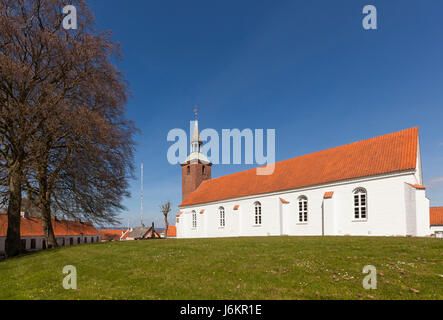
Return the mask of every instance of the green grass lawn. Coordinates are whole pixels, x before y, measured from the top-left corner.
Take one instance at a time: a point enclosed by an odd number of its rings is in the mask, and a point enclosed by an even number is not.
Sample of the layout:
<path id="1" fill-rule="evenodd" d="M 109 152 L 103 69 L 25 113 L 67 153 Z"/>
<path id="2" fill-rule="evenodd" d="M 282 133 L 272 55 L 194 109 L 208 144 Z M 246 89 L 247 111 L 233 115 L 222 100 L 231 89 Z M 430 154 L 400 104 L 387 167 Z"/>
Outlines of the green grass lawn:
<path id="1" fill-rule="evenodd" d="M 41 252 L 0 262 L 0 299 L 213 299 L 443 299 L 443 240 L 418 238 L 284 237 L 253 238 L 135 241 L 83 245 Z M 378 275 L 378 290 L 365 290 L 362 285 L 363 275 L 362 270 L 365 265 L 375 265 Z M 65 290 L 61 284 L 65 276 L 62 272 L 64 265 L 75 265 L 78 275 L 78 290 Z"/>

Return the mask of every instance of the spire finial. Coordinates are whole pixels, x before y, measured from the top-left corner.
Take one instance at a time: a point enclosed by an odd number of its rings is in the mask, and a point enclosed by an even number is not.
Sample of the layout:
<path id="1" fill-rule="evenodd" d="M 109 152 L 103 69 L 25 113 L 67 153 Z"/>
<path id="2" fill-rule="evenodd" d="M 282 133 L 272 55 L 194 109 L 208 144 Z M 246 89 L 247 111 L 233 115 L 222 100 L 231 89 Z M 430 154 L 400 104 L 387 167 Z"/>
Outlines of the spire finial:
<path id="1" fill-rule="evenodd" d="M 194 112 L 195 116 L 195 120 L 197 120 L 198 116 L 198 105 L 195 105 Z"/>

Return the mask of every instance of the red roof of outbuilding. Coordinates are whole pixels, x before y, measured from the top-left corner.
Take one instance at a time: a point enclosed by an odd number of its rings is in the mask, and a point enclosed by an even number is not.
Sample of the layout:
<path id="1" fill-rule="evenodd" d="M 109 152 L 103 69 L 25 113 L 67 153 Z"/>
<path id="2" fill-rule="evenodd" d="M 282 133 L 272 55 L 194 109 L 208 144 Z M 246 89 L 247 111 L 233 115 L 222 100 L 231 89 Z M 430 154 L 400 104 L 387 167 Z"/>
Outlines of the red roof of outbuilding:
<path id="1" fill-rule="evenodd" d="M 295 189 L 356 178 L 378 175 L 416 169 L 418 142 L 418 127 L 409 129 L 354 143 L 294 158 L 276 163 L 273 175 L 257 175 L 256 169 L 249 170 L 204 181 L 197 190 L 190 194 L 183 202 L 180 207 L 206 203 L 248 196 Z"/>
<path id="2" fill-rule="evenodd" d="M 123 234 L 121 238 L 122 240 L 126 240 L 129 235 L 131 232 L 131 230 L 127 229 L 129 230 L 126 230 L 124 234 Z"/>
<path id="3" fill-rule="evenodd" d="M 115 240 L 126 239 L 127 235 L 130 233 L 128 229 L 103 229 L 101 230 L 100 231 L 100 236 L 101 234 L 103 240 L 107 240 L 107 241 L 111 240 Z"/>
<path id="4" fill-rule="evenodd" d="M 443 207 L 431 207 L 430 210 L 430 225 L 433 226 L 443 226 Z"/>
<path id="5" fill-rule="evenodd" d="M 176 226 L 170 226 L 172 225 L 168 226 L 167 235 L 167 237 L 176 237 Z"/>
<path id="6" fill-rule="evenodd" d="M 87 223 L 70 221 L 66 221 L 52 220 L 54 231 L 55 236 L 74 235 L 99 235 L 99 233 L 95 227 L 91 223 Z M 21 218 L 21 224 L 20 226 L 21 236 L 44 236 L 43 230 L 42 223 L 40 218 Z M 7 236 L 8 219 L 8 215 L 0 215 L 0 236 Z"/>

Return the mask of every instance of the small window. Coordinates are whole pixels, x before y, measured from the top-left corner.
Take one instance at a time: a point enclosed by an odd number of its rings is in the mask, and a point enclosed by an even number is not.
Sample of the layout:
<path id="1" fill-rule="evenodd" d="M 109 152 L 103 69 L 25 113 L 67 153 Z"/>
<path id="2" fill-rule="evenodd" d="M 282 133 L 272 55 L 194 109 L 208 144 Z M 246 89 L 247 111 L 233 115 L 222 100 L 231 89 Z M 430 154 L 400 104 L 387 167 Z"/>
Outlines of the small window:
<path id="1" fill-rule="evenodd" d="M 366 190 L 362 188 L 359 188 L 354 191 L 354 218 L 357 219 L 367 219 L 367 194 Z"/>
<path id="2" fill-rule="evenodd" d="M 47 240 L 43 240 L 42 243 L 42 249 L 45 250 L 47 248 L 46 241 Z"/>
<path id="3" fill-rule="evenodd" d="M 193 211 L 192 214 L 192 228 L 197 228 L 197 215 L 195 211 Z"/>
<path id="4" fill-rule="evenodd" d="M 72 238 L 70 238 L 70 245 L 74 245 L 74 239 Z"/>
<path id="5" fill-rule="evenodd" d="M 21 248 L 22 250 L 26 250 L 26 239 L 22 239 L 21 242 Z"/>
<path id="6" fill-rule="evenodd" d="M 187 175 L 190 175 L 190 166 L 187 166 Z"/>
<path id="7" fill-rule="evenodd" d="M 254 205 L 255 209 L 255 225 L 261 225 L 262 223 L 262 210 L 260 202 L 256 202 Z"/>
<path id="8" fill-rule="evenodd" d="M 298 209 L 299 217 L 299 222 L 308 222 L 308 200 L 306 196 L 301 196 L 299 199 L 298 203 L 299 205 Z"/>
<path id="9" fill-rule="evenodd" d="M 222 207 L 219 208 L 220 222 L 220 227 L 225 227 L 225 209 Z"/>
<path id="10" fill-rule="evenodd" d="M 36 249 L 36 239 L 31 239 L 30 248 L 31 249 L 33 250 Z"/>

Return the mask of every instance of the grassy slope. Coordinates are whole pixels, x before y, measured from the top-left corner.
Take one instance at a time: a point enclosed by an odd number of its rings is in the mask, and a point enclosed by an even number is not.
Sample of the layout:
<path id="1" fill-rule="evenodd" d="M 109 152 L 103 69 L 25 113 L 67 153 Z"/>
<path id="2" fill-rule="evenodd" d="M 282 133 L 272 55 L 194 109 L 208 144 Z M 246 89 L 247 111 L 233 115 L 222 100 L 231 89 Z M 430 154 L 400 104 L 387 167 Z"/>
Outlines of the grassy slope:
<path id="1" fill-rule="evenodd" d="M 43 252 L 0 262 L 0 298 L 5 299 L 375 299 L 443 299 L 443 241 L 438 239 L 394 238 L 355 238 L 347 237 L 331 238 L 270 237 L 262 238 L 206 239 L 126 242 L 83 245 Z M 376 266 L 378 273 L 378 289 L 369 291 L 362 289 L 363 267 L 370 264 Z M 64 277 L 62 270 L 65 265 L 75 265 L 78 273 L 78 291 L 64 290 L 61 283 Z"/>

